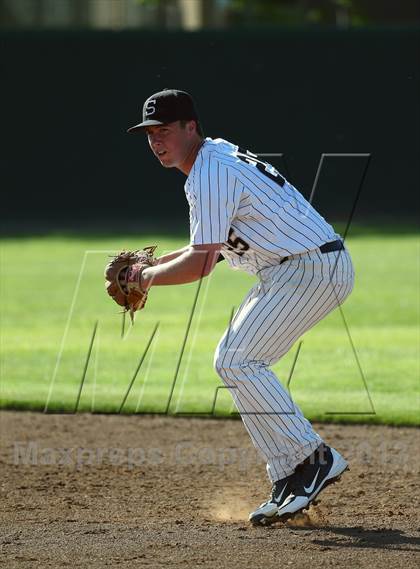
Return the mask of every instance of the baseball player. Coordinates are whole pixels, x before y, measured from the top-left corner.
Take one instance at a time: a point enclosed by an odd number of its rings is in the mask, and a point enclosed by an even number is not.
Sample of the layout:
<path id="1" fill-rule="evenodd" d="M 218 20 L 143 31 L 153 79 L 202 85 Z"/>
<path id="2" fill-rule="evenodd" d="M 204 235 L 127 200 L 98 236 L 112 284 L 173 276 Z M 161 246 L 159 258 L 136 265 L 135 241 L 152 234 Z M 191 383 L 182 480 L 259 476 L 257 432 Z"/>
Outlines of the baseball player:
<path id="1" fill-rule="evenodd" d="M 248 516 L 253 525 L 265 525 L 288 518 L 305 509 L 326 486 L 336 481 L 347 468 L 347 462 L 337 451 L 324 443 L 270 368 L 288 351 L 298 338 L 344 301 L 353 289 L 354 273 L 350 256 L 335 230 L 274 167 L 226 140 L 205 138 L 193 100 L 189 94 L 178 90 L 166 89 L 149 97 L 143 105 L 143 121 L 127 130 L 131 133 L 145 132 L 152 152 L 165 168 L 177 168 L 186 175 L 185 192 L 190 207 L 190 243 L 183 248 L 160 257 L 157 264 L 144 268 L 139 277 L 141 290 L 146 291 L 152 286 L 183 284 L 197 280 L 210 274 L 218 261 L 225 259 L 233 269 L 243 270 L 259 278 L 238 309 L 217 347 L 214 360 L 215 369 L 230 392 L 254 445 L 265 459 L 268 476 L 272 484 L 271 497 Z"/>

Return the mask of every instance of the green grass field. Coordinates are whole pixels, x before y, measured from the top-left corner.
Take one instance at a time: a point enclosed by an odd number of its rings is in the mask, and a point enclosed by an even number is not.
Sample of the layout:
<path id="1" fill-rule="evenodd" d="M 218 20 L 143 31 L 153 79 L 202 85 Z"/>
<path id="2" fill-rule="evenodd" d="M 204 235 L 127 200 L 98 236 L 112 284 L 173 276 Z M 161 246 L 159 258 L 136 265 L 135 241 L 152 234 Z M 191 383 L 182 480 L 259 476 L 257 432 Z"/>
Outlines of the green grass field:
<path id="1" fill-rule="evenodd" d="M 105 293 L 102 275 L 107 255 L 122 248 L 135 248 L 159 242 L 158 254 L 186 245 L 187 235 L 174 239 L 157 235 L 130 235 L 125 237 L 43 237 L 2 239 L 1 252 L 1 407 L 71 412 L 74 408 L 95 322 L 99 322 L 80 400 L 79 411 L 114 412 L 118 410 L 154 328 L 159 321 L 158 330 L 123 408 L 123 412 L 165 412 L 168 406 L 170 413 L 211 412 L 216 388 L 222 384 L 212 367 L 214 349 L 228 322 L 233 307 L 238 305 L 255 280 L 252 276 L 229 269 L 226 263 L 220 263 L 210 277 L 203 280 L 180 366 L 179 359 L 198 284 L 153 288 L 148 304 L 122 338 L 122 315 Z M 419 241 L 413 232 L 378 233 L 360 227 L 347 241 L 356 268 L 356 286 L 342 309 L 376 410 L 374 415 L 341 315 L 338 309 L 305 335 L 290 386 L 296 401 L 310 419 L 419 425 Z M 230 415 L 234 410 L 229 394 L 223 388 L 218 392 L 215 415 Z M 274 368 L 282 382 L 287 382 L 297 345 Z"/>

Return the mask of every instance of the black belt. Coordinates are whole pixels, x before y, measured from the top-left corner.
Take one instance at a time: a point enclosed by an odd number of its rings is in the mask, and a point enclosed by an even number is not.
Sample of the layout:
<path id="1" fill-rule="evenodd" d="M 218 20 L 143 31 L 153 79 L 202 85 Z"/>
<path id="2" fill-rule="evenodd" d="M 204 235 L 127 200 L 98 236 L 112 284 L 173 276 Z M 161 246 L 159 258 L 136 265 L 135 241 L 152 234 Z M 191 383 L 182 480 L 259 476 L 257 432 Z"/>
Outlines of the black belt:
<path id="1" fill-rule="evenodd" d="M 344 249 L 344 244 L 341 240 L 337 240 L 335 241 L 329 242 L 319 246 L 319 250 L 322 254 L 327 253 L 342 250 Z M 280 261 L 280 265 L 291 257 L 289 256 L 284 258 Z"/>

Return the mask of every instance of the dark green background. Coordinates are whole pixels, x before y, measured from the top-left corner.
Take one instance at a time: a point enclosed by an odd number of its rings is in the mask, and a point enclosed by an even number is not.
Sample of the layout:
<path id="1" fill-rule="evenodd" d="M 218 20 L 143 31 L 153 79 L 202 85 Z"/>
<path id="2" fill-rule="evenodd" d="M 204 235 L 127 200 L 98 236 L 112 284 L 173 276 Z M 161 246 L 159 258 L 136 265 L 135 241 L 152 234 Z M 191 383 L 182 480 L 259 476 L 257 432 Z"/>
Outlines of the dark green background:
<path id="1" fill-rule="evenodd" d="M 144 98 L 166 86 L 191 91 L 197 103 L 206 135 L 225 138 L 255 152 L 283 152 L 287 160 L 270 159 L 307 197 L 310 193 L 321 153 L 372 153 L 372 158 L 356 213 L 357 217 L 414 215 L 419 185 L 419 30 L 295 30 L 279 28 L 255 31 L 183 33 L 155 32 L 4 32 L 0 34 L 2 91 L 2 163 L 3 227 L 71 224 L 76 227 L 105 221 L 114 216 L 140 223 L 150 210 L 150 218 L 189 220 L 183 189 L 184 175 L 163 169 L 149 151 L 144 135 L 126 135 L 126 128 L 139 121 Z M 326 217 L 347 218 L 363 168 L 362 160 L 328 160 L 321 176 L 314 203 Z"/>

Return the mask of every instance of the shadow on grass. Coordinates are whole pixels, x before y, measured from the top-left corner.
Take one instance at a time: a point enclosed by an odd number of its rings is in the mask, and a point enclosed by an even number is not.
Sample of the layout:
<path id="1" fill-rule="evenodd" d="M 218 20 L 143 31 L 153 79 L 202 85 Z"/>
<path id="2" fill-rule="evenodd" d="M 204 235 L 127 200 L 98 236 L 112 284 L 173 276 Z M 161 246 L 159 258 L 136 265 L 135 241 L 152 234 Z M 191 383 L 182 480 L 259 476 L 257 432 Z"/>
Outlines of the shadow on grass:
<path id="1" fill-rule="evenodd" d="M 34 237 L 60 237 L 80 239 L 92 239 L 109 238 L 114 236 L 159 235 L 163 237 L 184 239 L 189 237 L 189 224 L 188 219 L 182 220 L 178 218 L 152 218 L 153 212 L 150 217 L 141 219 L 129 219 L 115 218 L 111 219 L 55 220 L 12 220 L 2 221 L 0 228 L 0 237 L 4 239 L 26 239 Z M 353 221 L 348 232 L 348 237 L 352 239 L 365 236 L 418 235 L 419 229 L 419 223 L 417 218 L 413 216 L 412 218 L 403 218 L 379 217 Z M 346 226 L 346 220 L 339 220 L 331 223 L 339 234 L 343 234 Z"/>
<path id="2" fill-rule="evenodd" d="M 157 405 L 150 405 L 138 411 L 127 409 L 119 413 L 118 405 L 106 403 L 98 406 L 92 411 L 90 405 L 82 404 L 75 414 L 74 409 L 74 401 L 64 401 L 51 401 L 45 414 L 66 415 L 100 415 L 141 416 L 145 415 L 164 416 L 172 418 L 186 418 L 236 421 L 241 419 L 238 413 L 226 413 L 217 411 L 213 413 L 209 411 L 189 411 L 175 413 L 171 412 L 167 413 L 164 408 Z M 385 425 L 392 427 L 418 428 L 419 424 L 418 418 L 396 417 L 392 418 L 388 416 L 374 415 L 370 416 L 353 414 L 350 419 L 347 415 L 332 417 L 317 413 L 307 413 L 306 416 L 311 422 L 347 425 L 367 424 L 372 425 Z M 9 399 L 3 399 L 0 403 L 1 412 L 10 411 L 45 413 L 45 401 L 36 400 L 32 401 Z"/>

